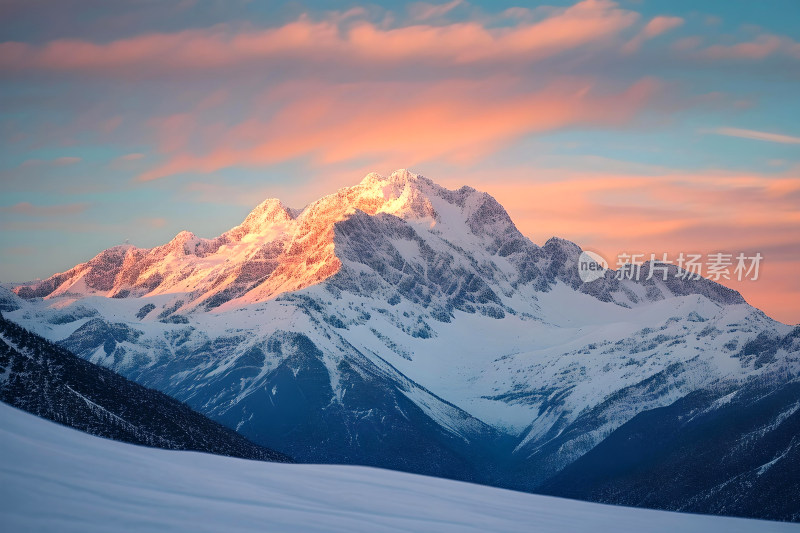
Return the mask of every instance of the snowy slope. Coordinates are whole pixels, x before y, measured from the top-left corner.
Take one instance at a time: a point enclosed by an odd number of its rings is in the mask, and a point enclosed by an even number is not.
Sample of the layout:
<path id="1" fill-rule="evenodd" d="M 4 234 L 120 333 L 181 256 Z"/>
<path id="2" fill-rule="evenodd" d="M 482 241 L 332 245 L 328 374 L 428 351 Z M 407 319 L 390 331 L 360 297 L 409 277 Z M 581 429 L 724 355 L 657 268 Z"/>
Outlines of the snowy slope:
<path id="1" fill-rule="evenodd" d="M 158 531 L 191 531 L 374 532 L 532 532 L 592 531 L 599 532 L 723 532 L 727 533 L 799 531 L 797 525 L 749 520 L 662 512 L 601 505 L 507 491 L 476 485 L 363 467 L 277 464 L 256 462 L 188 452 L 165 451 L 128 445 L 83 434 L 0 404 L 0 520 L 6 533 L 38 530 L 87 532 L 115 530 Z"/>
<path id="2" fill-rule="evenodd" d="M 182 233 L 166 245 L 149 250 L 125 247 L 108 250 L 67 272 L 0 293 L 0 303 L 9 318 L 89 360 L 178 398 L 258 443 L 305 461 L 365 464 L 534 490 L 638 414 L 669 405 L 693 392 L 719 384 L 737 387 L 756 379 L 779 386 L 800 373 L 800 347 L 791 327 L 777 322 L 747 304 L 739 294 L 709 280 L 654 279 L 638 281 L 614 279 L 613 273 L 585 285 L 578 277 L 576 262 L 581 250 L 577 245 L 554 237 L 540 247 L 521 235 L 503 208 L 491 196 L 467 187 L 452 191 L 404 170 L 385 177 L 375 174 L 296 211 L 272 199 L 260 204 L 241 225 L 212 240 Z"/>

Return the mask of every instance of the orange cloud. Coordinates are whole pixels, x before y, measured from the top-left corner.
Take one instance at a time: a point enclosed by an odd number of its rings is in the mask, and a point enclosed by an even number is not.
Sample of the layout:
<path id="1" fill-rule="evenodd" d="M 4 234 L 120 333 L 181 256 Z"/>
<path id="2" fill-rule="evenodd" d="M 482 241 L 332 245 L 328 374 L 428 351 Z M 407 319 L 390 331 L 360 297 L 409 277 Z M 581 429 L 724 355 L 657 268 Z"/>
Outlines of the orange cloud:
<path id="1" fill-rule="evenodd" d="M 474 22 L 433 26 L 421 24 L 385 29 L 362 19 L 352 19 L 364 14 L 359 11 L 314 23 L 306 15 L 289 24 L 271 29 L 236 31 L 226 26 L 169 33 L 148 34 L 101 44 L 78 40 L 57 40 L 39 46 L 16 42 L 0 42 L 0 69 L 8 71 L 44 70 L 89 72 L 133 76 L 157 73 L 169 74 L 177 70 L 209 71 L 217 68 L 248 65 L 267 65 L 276 61 L 303 61 L 322 64 L 359 63 L 382 65 L 394 61 L 456 64 L 505 61 L 533 61 L 592 43 L 597 45 L 635 23 L 638 13 L 618 8 L 611 0 L 585 0 L 567 8 L 556 11 L 543 20 L 532 23 L 521 22 L 515 27 L 493 28 Z M 423 14 L 430 15 L 456 6 L 430 6 Z"/>
<path id="2" fill-rule="evenodd" d="M 168 156 L 165 163 L 142 174 L 139 179 L 146 181 L 186 172 L 210 173 L 230 166 L 262 166 L 309 155 L 319 163 L 329 164 L 366 157 L 396 159 L 406 166 L 437 158 L 460 163 L 475 161 L 503 144 L 524 135 L 573 126 L 620 126 L 631 120 L 658 91 L 658 83 L 647 78 L 619 92 L 604 95 L 587 80 L 561 80 L 535 92 L 525 92 L 515 80 L 492 79 L 483 82 L 449 81 L 430 85 L 409 83 L 326 85 L 297 94 L 278 105 L 279 111 L 266 121 L 252 119 L 222 131 L 214 130 L 201 149 L 192 151 L 187 146 L 198 144 L 186 135 L 198 131 L 194 126 L 176 130 L 174 124 L 193 125 L 197 122 L 185 117 L 164 119 L 158 137 L 164 140 L 160 150 Z"/>

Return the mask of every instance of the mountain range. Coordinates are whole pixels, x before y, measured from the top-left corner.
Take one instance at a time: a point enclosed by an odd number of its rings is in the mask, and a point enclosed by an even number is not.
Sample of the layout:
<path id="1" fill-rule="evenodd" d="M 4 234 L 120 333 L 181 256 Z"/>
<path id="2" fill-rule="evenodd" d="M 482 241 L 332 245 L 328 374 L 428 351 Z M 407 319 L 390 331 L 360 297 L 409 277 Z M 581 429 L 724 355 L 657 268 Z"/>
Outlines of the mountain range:
<path id="1" fill-rule="evenodd" d="M 779 323 L 745 302 L 739 293 L 706 279 L 683 279 L 677 266 L 643 264 L 639 279 L 619 279 L 612 270 L 585 284 L 578 273 L 579 245 L 554 237 L 539 246 L 520 233 L 503 207 L 491 195 L 466 187 L 451 191 L 404 169 L 385 177 L 375 174 L 297 211 L 272 198 L 255 207 L 242 224 L 210 240 L 183 231 L 167 244 L 149 250 L 126 245 L 105 250 L 89 261 L 47 279 L 1 289 L 0 309 L 8 318 L 89 361 L 177 399 L 257 443 L 302 461 L 369 465 L 611 503 L 788 520 L 800 520 L 798 460 L 800 328 Z M 648 276 L 656 266 L 668 274 Z"/>

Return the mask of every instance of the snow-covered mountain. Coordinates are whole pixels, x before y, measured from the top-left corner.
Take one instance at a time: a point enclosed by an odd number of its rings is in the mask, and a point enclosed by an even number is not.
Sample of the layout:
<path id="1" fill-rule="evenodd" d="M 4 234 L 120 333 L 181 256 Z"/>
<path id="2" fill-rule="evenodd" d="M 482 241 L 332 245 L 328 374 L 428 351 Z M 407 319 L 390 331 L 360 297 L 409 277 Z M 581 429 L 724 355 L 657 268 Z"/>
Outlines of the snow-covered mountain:
<path id="1" fill-rule="evenodd" d="M 674 513 L 610 506 L 514 492 L 477 485 L 363 467 L 285 464 L 257 462 L 191 452 L 159 450 L 120 443 L 83 434 L 0 404 L 0 513 L 4 532 L 41 531 L 77 532 L 132 531 L 183 532 L 357 532 L 530 532 L 593 531 L 597 532 L 774 533 L 796 531 L 796 524 Z"/>
<path id="2" fill-rule="evenodd" d="M 86 361 L 5 319 L 0 314 L 0 401 L 53 421 L 94 435 L 130 443 L 175 450 L 191 450 L 256 460 L 290 462 L 290 458 L 250 442 L 239 434 L 211 420 L 171 397 L 133 382 L 109 370 Z"/>
<path id="3" fill-rule="evenodd" d="M 294 211 L 271 199 L 260 204 L 241 225 L 212 240 L 182 232 L 166 245 L 151 249 L 117 246 L 66 272 L 2 293 L 0 304 L 8 317 L 88 359 L 177 398 L 261 444 L 306 461 L 369 464 L 530 490 L 539 487 L 641 413 L 668 406 L 692 393 L 728 387 L 734 392 L 755 380 L 778 388 L 800 373 L 798 332 L 748 305 L 738 293 L 708 280 L 680 280 L 671 265 L 667 281 L 646 275 L 652 265 L 645 264 L 641 281 L 616 278 L 611 270 L 598 280 L 583 284 L 576 269 L 581 248 L 557 237 L 538 247 L 519 232 L 504 209 L 491 196 L 467 187 L 452 191 L 404 170 L 385 177 L 370 173 L 362 182 Z"/>

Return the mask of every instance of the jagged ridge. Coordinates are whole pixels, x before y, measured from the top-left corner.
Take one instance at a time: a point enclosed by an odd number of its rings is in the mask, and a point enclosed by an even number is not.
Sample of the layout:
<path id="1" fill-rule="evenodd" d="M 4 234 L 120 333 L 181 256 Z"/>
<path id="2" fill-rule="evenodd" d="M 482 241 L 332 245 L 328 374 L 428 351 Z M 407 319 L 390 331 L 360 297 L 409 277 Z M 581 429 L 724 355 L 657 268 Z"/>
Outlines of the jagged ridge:
<path id="1" fill-rule="evenodd" d="M 313 203 L 299 212 L 286 207 L 278 199 L 268 199 L 254 209 L 240 225 L 213 239 L 204 239 L 184 230 L 167 244 L 148 250 L 125 244 L 103 251 L 91 260 L 42 281 L 14 288 L 21 298 L 100 295 L 115 298 L 139 297 L 178 292 L 184 293 L 180 310 L 211 309 L 234 300 L 233 306 L 255 303 L 322 282 L 340 271 L 342 255 L 352 258 L 366 247 L 353 251 L 359 213 L 373 217 L 386 214 L 414 224 L 405 228 L 427 225 L 433 233 L 461 237 L 449 245 L 467 254 L 477 248 L 489 258 L 493 256 L 506 260 L 514 271 L 500 276 L 514 288 L 528 284 L 541 292 L 558 280 L 605 301 L 628 305 L 675 295 L 701 294 L 721 303 L 740 303 L 744 300 L 736 292 L 706 280 L 688 281 L 669 276 L 669 282 L 618 280 L 610 272 L 601 280 L 583 285 L 575 268 L 580 249 L 576 244 L 553 237 L 541 249 L 521 234 L 501 205 L 492 196 L 467 187 L 452 192 L 423 177 L 401 169 L 386 177 L 370 173 L 357 186 L 344 188 Z M 368 230 L 367 240 L 380 230 L 396 231 L 386 217 L 379 217 Z M 433 275 L 471 275 L 462 270 L 447 273 L 437 267 Z M 646 294 L 634 289 L 630 285 L 643 285 Z M 421 253 L 431 256 L 429 247 Z M 336 241 L 337 232 L 345 238 Z M 449 290 L 438 283 L 446 295 Z"/>

